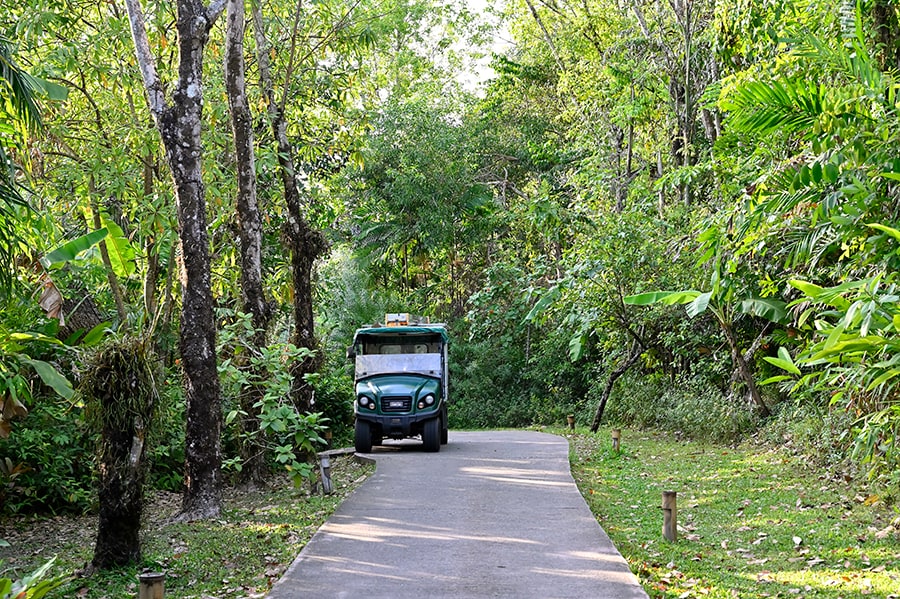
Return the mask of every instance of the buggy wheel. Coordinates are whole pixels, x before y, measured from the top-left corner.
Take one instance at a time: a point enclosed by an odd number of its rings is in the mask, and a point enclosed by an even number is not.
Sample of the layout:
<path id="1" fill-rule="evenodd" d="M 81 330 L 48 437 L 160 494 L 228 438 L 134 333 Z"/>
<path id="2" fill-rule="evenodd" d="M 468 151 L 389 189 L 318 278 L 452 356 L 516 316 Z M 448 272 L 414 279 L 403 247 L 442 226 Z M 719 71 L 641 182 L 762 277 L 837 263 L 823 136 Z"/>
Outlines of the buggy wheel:
<path id="1" fill-rule="evenodd" d="M 368 453 L 372 451 L 373 438 L 371 425 L 367 422 L 363 421 L 357 419 L 355 425 L 355 450 L 359 453 Z"/>
<path id="2" fill-rule="evenodd" d="M 425 422 L 423 426 L 422 439 L 423 439 L 424 449 L 427 452 L 437 452 L 440 450 L 441 418 L 437 417 Z"/>

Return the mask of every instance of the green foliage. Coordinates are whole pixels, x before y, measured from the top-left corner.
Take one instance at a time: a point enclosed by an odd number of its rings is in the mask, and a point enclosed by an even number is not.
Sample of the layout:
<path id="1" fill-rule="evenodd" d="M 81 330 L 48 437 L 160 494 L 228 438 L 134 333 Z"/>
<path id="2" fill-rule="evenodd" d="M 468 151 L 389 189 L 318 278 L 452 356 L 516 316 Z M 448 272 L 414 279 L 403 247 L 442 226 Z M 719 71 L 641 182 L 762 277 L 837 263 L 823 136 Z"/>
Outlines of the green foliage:
<path id="1" fill-rule="evenodd" d="M 858 463 L 852 456 L 854 418 L 851 414 L 837 406 L 822 407 L 807 398 L 801 398 L 789 403 L 782 404 L 774 419 L 762 432 L 766 440 L 777 445 L 783 445 L 804 456 L 826 471 L 854 477 L 859 470 Z"/>
<path id="2" fill-rule="evenodd" d="M 66 263 L 74 260 L 82 252 L 87 250 L 106 238 L 109 234 L 109 230 L 105 227 L 66 242 L 60 246 L 49 252 L 43 257 L 42 261 L 47 268 L 60 267 Z"/>
<path id="3" fill-rule="evenodd" d="M 46 596 L 52 591 L 64 584 L 65 579 L 61 577 L 47 577 L 47 573 L 53 565 L 55 557 L 33 572 L 19 580 L 14 580 L 7 578 L 0 578 L 0 599 L 40 599 Z"/>
<path id="4" fill-rule="evenodd" d="M 892 474 L 900 457 L 896 441 L 900 426 L 900 414 L 894 396 L 898 359 L 895 272 L 898 253 L 893 223 L 896 218 L 895 179 L 896 84 L 891 73 L 882 72 L 869 51 L 863 5 L 845 5 L 836 22 L 838 36 L 826 38 L 818 31 L 806 31 L 785 48 L 779 62 L 822 74 L 814 84 L 787 69 L 771 68 L 765 77 L 737 72 L 724 88 L 721 105 L 733 112 L 732 128 L 748 140 L 793 139 L 785 165 L 758 169 L 755 191 L 747 205 L 737 212 L 736 254 L 765 263 L 768 277 L 781 282 L 795 296 L 793 318 L 800 335 L 799 345 L 783 347 L 766 361 L 787 373 L 768 379 L 789 393 L 813 395 L 816 404 L 842 408 L 855 419 L 853 455 L 890 486 L 898 483 Z"/>
<path id="5" fill-rule="evenodd" d="M 53 365 L 45 361 L 32 358 L 26 352 L 35 353 L 48 347 L 63 347 L 62 343 L 55 339 L 39 333 L 30 333 L 8 332 L 0 324 L 0 437 L 9 436 L 11 429 L 11 420 L 17 416 L 26 416 L 28 407 L 34 402 L 35 392 L 31 372 L 36 373 L 43 383 L 64 399 L 71 399 L 74 393 L 71 384 Z"/>
<path id="6" fill-rule="evenodd" d="M 181 492 L 184 486 L 185 436 L 185 404 L 181 382 L 181 372 L 177 367 L 164 373 L 163 379 L 158 386 L 159 392 L 159 402 L 156 419 L 156 425 L 150 432 L 148 439 L 148 465 L 147 480 L 150 488 L 176 492 Z"/>
<path id="7" fill-rule="evenodd" d="M 307 379 L 312 385 L 315 391 L 314 408 L 322 416 L 321 420 L 334 435 L 333 445 L 343 446 L 345 442 L 350 441 L 353 422 L 354 380 L 353 382 L 352 366 L 343 353 L 342 348 L 338 347 L 326 354 L 326 359 L 319 372 L 307 375 Z"/>
<path id="8" fill-rule="evenodd" d="M 38 402 L 9 438 L 0 440 L 0 455 L 8 466 L 1 471 L 0 478 L 4 483 L 0 488 L 3 511 L 7 513 L 28 513 L 43 512 L 60 513 L 73 512 L 80 513 L 88 511 L 94 504 L 93 476 L 95 439 L 82 419 L 81 409 L 47 400 Z"/>
<path id="9" fill-rule="evenodd" d="M 219 317 L 232 320 L 222 328 L 218 338 L 220 354 L 227 355 L 219 362 L 218 369 L 226 401 L 225 434 L 234 437 L 241 435 L 251 438 L 257 446 L 270 451 L 276 464 L 290 472 L 297 485 L 313 474 L 313 466 L 304 459 L 325 444 L 324 433 L 328 420 L 319 412 L 301 414 L 290 399 L 293 380 L 289 364 L 307 358 L 312 352 L 306 348 L 298 348 L 289 343 L 275 343 L 257 348 L 251 342 L 253 331 L 250 315 L 222 310 Z M 237 394 L 246 392 L 253 386 L 262 387 L 263 395 L 252 405 L 259 422 L 259 429 L 249 431 L 237 429 L 237 423 L 243 412 L 240 403 L 236 402 Z M 242 467 L 241 457 L 225 457 L 224 464 L 238 472 Z"/>
<path id="10" fill-rule="evenodd" d="M 622 425 L 675 431 L 691 438 L 719 442 L 736 442 L 756 429 L 760 421 L 748 409 L 746 402 L 732 398 L 727 400 L 722 388 L 716 385 L 704 373 L 691 376 L 685 374 L 674 381 L 667 377 L 642 374 L 625 374 L 618 386 L 619 392 L 611 399 L 606 411 L 606 421 Z M 596 387 L 591 389 L 591 395 L 597 397 L 600 392 Z"/>

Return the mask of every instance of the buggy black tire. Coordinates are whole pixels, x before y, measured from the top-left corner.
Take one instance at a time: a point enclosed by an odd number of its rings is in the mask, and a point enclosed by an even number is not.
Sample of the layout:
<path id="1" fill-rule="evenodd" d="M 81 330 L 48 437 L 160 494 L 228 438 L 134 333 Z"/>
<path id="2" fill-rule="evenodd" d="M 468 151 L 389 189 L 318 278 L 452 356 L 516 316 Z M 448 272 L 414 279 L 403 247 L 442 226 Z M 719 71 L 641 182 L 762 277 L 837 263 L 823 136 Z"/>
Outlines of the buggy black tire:
<path id="1" fill-rule="evenodd" d="M 441 422 L 441 417 L 437 417 L 424 422 L 422 436 L 424 451 L 429 452 L 437 452 L 440 450 Z"/>
<path id="2" fill-rule="evenodd" d="M 355 450 L 359 453 L 371 453 L 373 442 L 372 428 L 369 422 L 357 420 L 355 424 Z"/>

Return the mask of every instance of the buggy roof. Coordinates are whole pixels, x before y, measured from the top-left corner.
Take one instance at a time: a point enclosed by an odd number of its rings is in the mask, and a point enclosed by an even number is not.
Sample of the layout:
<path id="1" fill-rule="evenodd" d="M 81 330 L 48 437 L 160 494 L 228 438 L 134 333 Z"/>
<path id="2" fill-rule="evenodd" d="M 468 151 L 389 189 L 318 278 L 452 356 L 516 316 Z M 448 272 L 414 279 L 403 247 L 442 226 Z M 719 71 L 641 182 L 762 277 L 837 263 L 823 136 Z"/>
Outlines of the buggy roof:
<path id="1" fill-rule="evenodd" d="M 410 325 L 408 326 L 394 326 L 386 327 L 382 326 L 357 329 L 354 339 L 355 344 L 361 337 L 374 336 L 435 335 L 439 335 L 445 343 L 449 342 L 449 337 L 444 325 Z"/>

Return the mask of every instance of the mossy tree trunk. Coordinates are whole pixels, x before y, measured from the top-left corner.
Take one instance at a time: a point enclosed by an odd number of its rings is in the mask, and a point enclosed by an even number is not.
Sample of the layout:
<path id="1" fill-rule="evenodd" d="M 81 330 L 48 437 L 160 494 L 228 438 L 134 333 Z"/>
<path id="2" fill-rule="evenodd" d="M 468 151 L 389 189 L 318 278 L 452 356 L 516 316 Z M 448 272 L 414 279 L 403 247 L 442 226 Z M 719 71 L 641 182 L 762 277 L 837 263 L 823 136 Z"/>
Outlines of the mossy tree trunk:
<path id="1" fill-rule="evenodd" d="M 254 334 L 251 341 L 256 351 L 266 345 L 268 328 L 272 315 L 272 308 L 266 300 L 262 273 L 262 220 L 258 204 L 252 116 L 247 98 L 243 46 L 245 31 L 245 19 L 244 0 L 228 0 L 226 7 L 226 39 L 225 66 L 226 86 L 236 153 L 238 188 L 236 202 L 240 235 L 241 270 L 240 279 L 243 310 L 252 315 Z M 241 429 L 240 453 L 242 460 L 241 481 L 252 486 L 262 485 L 265 479 L 267 458 L 264 444 L 259 440 L 260 426 L 257 404 L 262 401 L 265 393 L 264 385 L 257 383 L 248 386 L 240 393 Z M 252 374 L 252 379 L 261 380 L 265 375 L 264 369 L 256 368 Z"/>
<path id="2" fill-rule="evenodd" d="M 97 569 L 108 569 L 139 561 L 141 556 L 139 533 L 142 510 L 142 498 L 144 478 L 144 426 L 139 418 L 134 418 L 125 429 L 104 427 L 99 462 L 99 523 L 96 543 L 92 564 Z"/>
<path id="3" fill-rule="evenodd" d="M 141 521 L 143 487 L 145 476 L 146 434 L 153 417 L 156 393 L 151 372 L 152 361 L 144 343 L 136 340 L 116 341 L 97 352 L 87 366 L 81 389 L 86 401 L 88 421 L 100 432 L 99 465 L 99 523 L 92 567 L 99 569 L 114 568 L 139 561 L 141 554 L 139 533 Z"/>
<path id="4" fill-rule="evenodd" d="M 177 0 L 175 25 L 178 35 L 178 79 L 172 84 L 165 84 L 160 78 L 147 33 L 141 0 L 126 0 L 138 65 L 143 78 L 148 106 L 157 125 L 174 182 L 180 247 L 183 261 L 180 338 L 179 345 L 184 375 L 183 385 L 187 406 L 185 453 L 185 491 L 180 519 L 195 520 L 217 517 L 221 511 L 221 445 L 222 413 L 215 344 L 216 329 L 211 284 L 211 269 L 202 165 L 203 149 L 201 142 L 203 91 L 203 52 L 214 24 L 225 8 L 225 0 L 212 0 L 207 7 L 202 0 Z M 167 90 L 171 90 L 171 102 L 166 99 Z"/>

